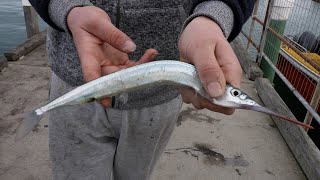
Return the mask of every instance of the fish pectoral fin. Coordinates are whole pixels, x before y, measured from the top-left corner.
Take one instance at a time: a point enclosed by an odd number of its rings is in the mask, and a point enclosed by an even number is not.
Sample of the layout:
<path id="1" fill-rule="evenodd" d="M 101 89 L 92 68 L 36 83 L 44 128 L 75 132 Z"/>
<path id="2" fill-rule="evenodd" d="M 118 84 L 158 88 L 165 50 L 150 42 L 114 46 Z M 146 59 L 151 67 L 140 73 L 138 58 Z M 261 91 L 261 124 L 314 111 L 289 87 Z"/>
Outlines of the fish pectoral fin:
<path id="1" fill-rule="evenodd" d="M 27 114 L 25 118 L 21 122 L 18 127 L 16 131 L 16 134 L 15 141 L 18 141 L 22 139 L 31 132 L 38 123 L 42 118 L 44 116 L 43 114 L 39 115 L 34 111 L 30 112 L 32 113 Z"/>

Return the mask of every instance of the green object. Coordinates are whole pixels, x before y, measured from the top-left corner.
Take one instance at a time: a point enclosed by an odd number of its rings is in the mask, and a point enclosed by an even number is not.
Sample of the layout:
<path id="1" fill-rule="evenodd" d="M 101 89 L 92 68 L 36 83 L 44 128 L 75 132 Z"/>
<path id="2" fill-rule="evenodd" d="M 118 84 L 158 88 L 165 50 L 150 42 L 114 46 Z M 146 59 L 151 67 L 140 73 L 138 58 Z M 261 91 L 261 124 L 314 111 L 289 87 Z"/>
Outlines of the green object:
<path id="1" fill-rule="evenodd" d="M 278 59 L 280 48 L 281 43 L 280 39 L 279 39 L 270 32 L 268 30 L 265 45 L 263 51 L 270 60 L 276 65 Z M 264 57 L 261 62 L 260 67 L 262 70 L 264 74 L 264 77 L 270 80 L 272 83 L 275 75 L 275 72 L 265 60 Z M 270 22 L 270 28 L 271 28 L 281 35 L 283 35 L 285 28 L 287 20 L 275 20 L 271 19 Z"/>

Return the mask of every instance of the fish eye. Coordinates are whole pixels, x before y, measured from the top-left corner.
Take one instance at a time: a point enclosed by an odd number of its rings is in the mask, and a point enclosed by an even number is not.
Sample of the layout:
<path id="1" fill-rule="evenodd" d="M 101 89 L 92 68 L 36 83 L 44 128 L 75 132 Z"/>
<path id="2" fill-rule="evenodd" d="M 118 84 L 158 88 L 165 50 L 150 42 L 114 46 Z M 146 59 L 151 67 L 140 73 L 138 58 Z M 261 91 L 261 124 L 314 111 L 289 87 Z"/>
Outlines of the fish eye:
<path id="1" fill-rule="evenodd" d="M 234 96 L 238 96 L 242 93 L 238 90 L 236 89 L 232 89 L 234 90 L 231 90 L 231 94 Z"/>

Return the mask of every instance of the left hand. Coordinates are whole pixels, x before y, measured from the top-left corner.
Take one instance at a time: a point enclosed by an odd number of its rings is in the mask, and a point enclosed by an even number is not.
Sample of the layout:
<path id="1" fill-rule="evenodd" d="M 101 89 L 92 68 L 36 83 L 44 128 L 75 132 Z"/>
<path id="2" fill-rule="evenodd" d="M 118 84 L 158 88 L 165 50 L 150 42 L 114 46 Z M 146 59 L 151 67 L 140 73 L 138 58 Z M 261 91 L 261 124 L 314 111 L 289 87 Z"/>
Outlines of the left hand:
<path id="1" fill-rule="evenodd" d="M 148 62 L 154 60 L 158 54 L 157 50 L 151 48 L 146 50 L 143 56 L 137 61 L 130 60 L 128 54 L 120 51 L 116 49 L 112 46 L 107 43 L 103 43 L 104 60 L 105 62 L 109 62 L 105 65 L 101 66 L 101 74 L 102 76 L 106 75 L 134 66 Z M 99 100 L 99 101 L 104 107 L 108 107 L 112 104 L 112 99 L 110 98 L 104 98 Z"/>
<path id="2" fill-rule="evenodd" d="M 152 61 L 156 58 L 158 54 L 159 54 L 157 50 L 152 48 L 146 50 L 144 54 L 138 61 L 130 60 L 128 54 L 120 51 L 116 49 L 112 46 L 107 43 L 104 43 L 103 47 L 104 55 L 105 53 L 104 61 L 108 62 L 107 65 L 102 65 L 101 68 L 101 73 L 103 76 L 106 75 L 134 66 Z"/>
<path id="3" fill-rule="evenodd" d="M 208 18 L 200 16 L 192 20 L 187 26 L 180 37 L 179 42 L 180 60 L 195 65 L 204 88 L 210 96 L 214 98 L 223 95 L 225 88 L 227 82 L 235 87 L 239 88 L 242 75 L 242 70 L 238 60 L 231 47 L 224 35 L 220 27 L 215 22 Z M 192 103 L 195 108 L 200 109 L 206 108 L 210 110 L 226 114 L 232 114 L 235 110 L 232 108 L 227 108 L 215 105 L 201 97 L 197 97 L 193 92 L 186 90 L 182 90 L 182 96 L 185 103 Z"/>
<path id="4" fill-rule="evenodd" d="M 157 55 L 157 51 L 154 49 L 148 49 L 138 62 L 130 61 L 127 53 L 133 52 L 136 48 L 136 46 L 132 40 L 123 32 L 113 25 L 109 16 L 104 10 L 94 6 L 85 6 L 83 7 L 75 7 L 68 13 L 67 20 L 68 27 L 71 33 L 79 56 L 84 80 L 88 82 L 98 78 L 102 76 L 122 69 L 153 60 Z M 103 98 L 99 102 L 105 106 L 111 106 L 111 98 Z"/>

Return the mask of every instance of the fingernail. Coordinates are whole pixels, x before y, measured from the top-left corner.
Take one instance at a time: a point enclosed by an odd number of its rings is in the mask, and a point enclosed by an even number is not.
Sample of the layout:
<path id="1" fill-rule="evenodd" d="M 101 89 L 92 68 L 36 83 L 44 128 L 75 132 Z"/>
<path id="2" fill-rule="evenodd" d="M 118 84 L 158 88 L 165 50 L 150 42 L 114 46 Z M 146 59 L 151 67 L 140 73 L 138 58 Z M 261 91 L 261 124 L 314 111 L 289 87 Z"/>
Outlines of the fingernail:
<path id="1" fill-rule="evenodd" d="M 134 42 L 133 44 L 133 42 L 129 40 L 125 42 L 123 48 L 123 50 L 130 52 L 134 52 L 136 50 L 136 46 Z"/>
<path id="2" fill-rule="evenodd" d="M 154 59 L 160 54 L 157 52 L 153 54 L 151 58 Z"/>
<path id="3" fill-rule="evenodd" d="M 207 87 L 209 94 L 211 97 L 216 97 L 221 96 L 223 92 L 222 93 L 222 89 L 220 83 L 216 82 L 211 82 Z"/>

